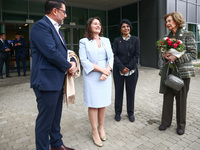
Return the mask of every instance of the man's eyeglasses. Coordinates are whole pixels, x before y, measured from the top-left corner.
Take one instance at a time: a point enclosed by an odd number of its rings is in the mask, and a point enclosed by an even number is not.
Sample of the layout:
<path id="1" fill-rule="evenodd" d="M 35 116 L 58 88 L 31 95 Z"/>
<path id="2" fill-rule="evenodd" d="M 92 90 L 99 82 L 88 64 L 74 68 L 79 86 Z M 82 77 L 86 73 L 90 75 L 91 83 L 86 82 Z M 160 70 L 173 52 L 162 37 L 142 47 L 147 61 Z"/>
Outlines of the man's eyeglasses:
<path id="1" fill-rule="evenodd" d="M 61 10 L 63 9 L 55 8 L 63 12 L 64 14 L 65 16 L 66 14 L 66 10 Z"/>

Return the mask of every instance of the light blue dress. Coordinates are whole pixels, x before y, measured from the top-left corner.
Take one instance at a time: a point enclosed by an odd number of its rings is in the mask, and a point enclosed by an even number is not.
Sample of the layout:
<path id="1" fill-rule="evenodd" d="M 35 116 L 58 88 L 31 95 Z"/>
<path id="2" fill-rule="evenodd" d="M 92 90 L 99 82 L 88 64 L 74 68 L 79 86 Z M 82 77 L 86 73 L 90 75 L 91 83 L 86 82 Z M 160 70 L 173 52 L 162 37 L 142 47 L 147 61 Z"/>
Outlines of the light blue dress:
<path id="1" fill-rule="evenodd" d="M 84 68 L 85 66 L 87 69 L 87 65 L 83 65 L 82 63 L 83 66 L 83 81 L 84 99 L 84 103 L 87 107 L 96 108 L 100 108 L 108 106 L 111 104 L 111 99 L 112 81 L 112 77 L 110 74 L 108 77 L 105 81 L 101 81 L 100 78 L 102 74 L 103 73 L 95 71 L 91 71 L 88 73 L 86 72 Z M 95 51 L 97 55 L 96 65 L 97 65 L 103 68 L 106 68 L 108 64 L 108 58 L 107 53 L 105 47 L 102 46 L 103 44 L 101 40 L 101 48 L 98 47 L 96 41 L 92 41 L 93 43 L 93 51 Z M 82 62 L 83 64 L 84 62 L 82 55 L 84 53 L 79 53 L 80 56 L 80 59 L 83 60 Z M 83 51 L 87 51 L 86 49 L 84 50 L 82 49 Z"/>

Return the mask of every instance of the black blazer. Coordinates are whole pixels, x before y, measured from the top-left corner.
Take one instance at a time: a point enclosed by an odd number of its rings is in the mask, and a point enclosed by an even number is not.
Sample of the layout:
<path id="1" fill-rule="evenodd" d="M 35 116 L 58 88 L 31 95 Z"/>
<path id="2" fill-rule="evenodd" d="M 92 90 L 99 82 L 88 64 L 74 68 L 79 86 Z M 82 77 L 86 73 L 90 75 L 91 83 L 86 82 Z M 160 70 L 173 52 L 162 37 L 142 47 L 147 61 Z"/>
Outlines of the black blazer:
<path id="1" fill-rule="evenodd" d="M 131 37 L 128 41 L 122 40 L 124 39 L 120 36 L 121 37 L 115 38 L 113 47 L 114 59 L 114 67 L 120 70 L 121 71 L 126 67 L 131 70 L 136 68 L 137 67 L 138 59 L 140 55 L 140 42 L 139 38 L 135 36 L 131 36 Z"/>
<path id="2" fill-rule="evenodd" d="M 0 39 L 0 58 L 5 58 L 6 55 L 4 50 L 3 47 L 3 43 Z"/>

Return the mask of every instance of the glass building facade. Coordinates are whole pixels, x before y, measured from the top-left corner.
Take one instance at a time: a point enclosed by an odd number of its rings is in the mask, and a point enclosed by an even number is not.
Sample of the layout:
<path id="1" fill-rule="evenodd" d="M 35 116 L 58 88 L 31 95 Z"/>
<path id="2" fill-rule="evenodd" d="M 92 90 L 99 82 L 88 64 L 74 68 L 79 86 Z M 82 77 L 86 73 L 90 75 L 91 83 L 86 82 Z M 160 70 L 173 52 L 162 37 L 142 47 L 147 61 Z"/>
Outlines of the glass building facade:
<path id="1" fill-rule="evenodd" d="M 200 58 L 200 0 L 164 0 L 160 1 L 156 0 L 134 0 L 134 3 L 127 5 L 120 6 L 116 8 L 103 10 L 91 9 L 94 7 L 87 8 L 87 6 L 83 8 L 77 3 L 77 5 L 69 6 L 66 7 L 67 14 L 67 18 L 65 19 L 64 23 L 60 29 L 62 31 L 66 41 L 68 49 L 74 50 L 77 54 L 79 47 L 79 40 L 84 37 L 85 27 L 86 21 L 91 17 L 98 16 L 101 18 L 104 31 L 104 36 L 109 38 L 112 44 L 115 38 L 121 35 L 118 26 L 120 20 L 127 18 L 132 22 L 133 28 L 130 35 L 138 36 L 140 37 L 141 47 L 141 51 L 140 64 L 143 66 L 158 68 L 158 52 L 156 51 L 155 42 L 166 34 L 168 33 L 164 25 L 164 15 L 170 12 L 178 11 L 182 14 L 186 20 L 186 29 L 190 31 L 194 32 L 196 38 L 196 42 L 198 50 L 198 58 Z M 27 51 L 30 52 L 29 39 L 29 34 L 33 24 L 32 21 L 36 22 L 44 16 L 44 4 L 45 0 L 40 0 L 36 1 L 32 0 L 0 0 L 0 31 L 7 34 L 7 39 L 11 41 L 15 39 L 15 34 L 18 30 L 22 33 L 22 37 L 26 38 L 27 46 Z M 14 53 L 11 59 L 11 67 L 16 68 Z M 29 54 L 27 57 L 27 64 L 29 64 Z"/>

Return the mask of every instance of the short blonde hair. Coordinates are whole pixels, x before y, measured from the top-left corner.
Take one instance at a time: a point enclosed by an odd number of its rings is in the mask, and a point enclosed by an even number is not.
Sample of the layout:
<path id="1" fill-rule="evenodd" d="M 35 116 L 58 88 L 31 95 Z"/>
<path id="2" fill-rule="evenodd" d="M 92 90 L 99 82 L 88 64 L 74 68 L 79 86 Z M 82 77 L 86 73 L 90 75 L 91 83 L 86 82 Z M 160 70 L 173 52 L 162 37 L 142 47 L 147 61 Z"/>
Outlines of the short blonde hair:
<path id="1" fill-rule="evenodd" d="M 174 12 L 170 13 L 166 15 L 165 16 L 164 18 L 166 22 L 166 19 L 170 16 L 171 16 L 173 20 L 176 24 L 177 26 L 183 28 L 185 25 L 185 21 L 182 15 L 183 14 L 181 14 L 177 12 Z"/>

